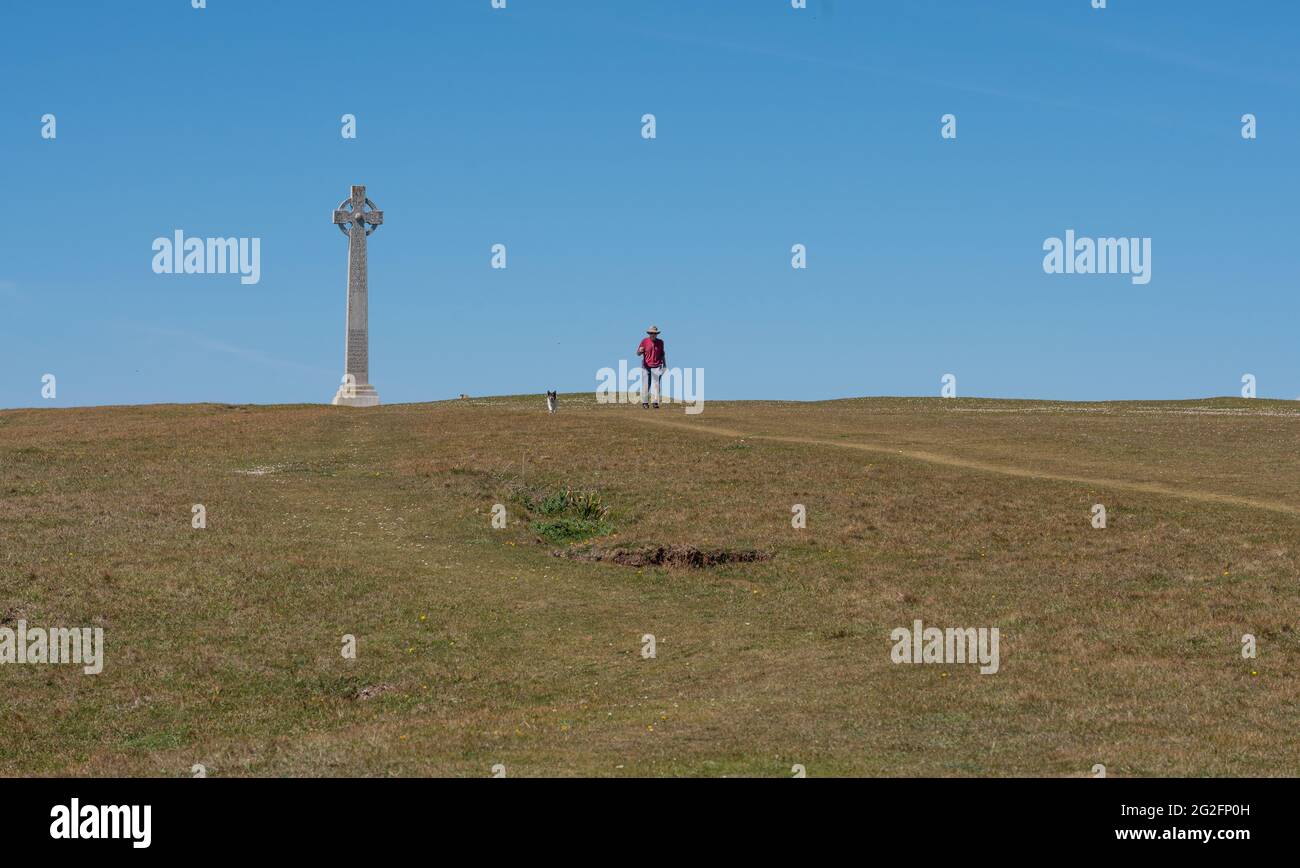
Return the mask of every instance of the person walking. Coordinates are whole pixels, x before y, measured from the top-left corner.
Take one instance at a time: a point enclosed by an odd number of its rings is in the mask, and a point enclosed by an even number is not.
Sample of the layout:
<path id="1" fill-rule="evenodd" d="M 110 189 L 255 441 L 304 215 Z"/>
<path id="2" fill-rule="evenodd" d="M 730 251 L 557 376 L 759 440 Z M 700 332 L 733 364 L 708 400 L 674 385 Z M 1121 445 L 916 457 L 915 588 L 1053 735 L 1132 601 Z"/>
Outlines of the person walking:
<path id="1" fill-rule="evenodd" d="M 660 401 L 660 382 L 666 363 L 664 344 L 659 337 L 660 331 L 657 326 L 651 325 L 647 330 L 647 335 L 641 342 L 636 351 L 642 358 L 643 377 L 642 386 L 642 407 L 646 410 L 650 405 L 649 400 L 653 392 L 653 406 L 658 410 Z"/>

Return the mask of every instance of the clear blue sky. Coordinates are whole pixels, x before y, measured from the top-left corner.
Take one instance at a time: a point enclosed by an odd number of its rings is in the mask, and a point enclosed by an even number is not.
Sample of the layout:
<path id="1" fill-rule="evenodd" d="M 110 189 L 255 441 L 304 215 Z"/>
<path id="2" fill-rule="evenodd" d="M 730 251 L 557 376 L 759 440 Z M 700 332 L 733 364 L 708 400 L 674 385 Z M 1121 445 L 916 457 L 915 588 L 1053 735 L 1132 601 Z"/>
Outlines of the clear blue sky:
<path id="1" fill-rule="evenodd" d="M 548 390 L 595 391 L 597 370 L 629 358 L 648 323 L 662 327 L 670 365 L 705 368 L 708 400 L 938 394 L 943 373 L 956 374 L 960 395 L 1073 399 L 1177 398 L 1238 393 L 1243 372 L 1257 375 L 1260 397 L 1300 397 L 1297 213 L 1300 190 L 1300 7 L 1291 2 L 1113 0 L 1100 12 L 1086 0 L 811 0 L 802 12 L 782 0 L 511 0 L 502 12 L 485 0 L 210 0 L 203 11 L 184 0 L 6 2 L 0 16 L 0 155 L 8 213 L 0 243 L 0 407 L 209 401 L 328 402 L 342 374 L 347 243 L 329 217 L 352 183 L 364 183 L 388 221 L 370 240 L 371 377 L 386 403 Z M 1090 236 L 1151 236 L 1154 279 L 1139 287 L 1124 276 L 1049 276 L 1042 271 L 1043 241 L 1071 229 Z M 155 276 L 151 241 L 180 229 L 189 235 L 260 237 L 262 282 L 251 287 L 228 275 Z M 58 376 L 58 401 L 40 399 L 42 373 Z M 958 140 L 940 139 L 940 115 L 958 116 Z M 808 270 L 790 268 L 791 244 L 808 245 Z M 490 247 L 508 245 L 509 269 L 490 269 Z M 1258 140 L 1241 138 L 1241 115 L 1258 115 Z M 342 114 L 358 116 L 358 139 L 340 137 Z M 642 140 L 640 117 L 657 115 L 658 139 Z M 57 115 L 57 140 L 40 138 L 43 114 Z"/>

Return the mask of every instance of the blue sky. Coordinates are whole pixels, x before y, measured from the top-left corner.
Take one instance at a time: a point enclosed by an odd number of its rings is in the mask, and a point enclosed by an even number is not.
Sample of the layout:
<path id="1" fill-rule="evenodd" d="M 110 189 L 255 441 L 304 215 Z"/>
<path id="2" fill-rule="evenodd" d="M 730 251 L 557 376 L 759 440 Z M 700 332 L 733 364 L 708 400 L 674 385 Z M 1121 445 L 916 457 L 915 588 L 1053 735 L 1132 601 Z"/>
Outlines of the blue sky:
<path id="1" fill-rule="evenodd" d="M 212 0 L 200 11 L 185 0 L 7 2 L 0 25 L 0 158 L 10 212 L 0 244 L 0 407 L 211 401 L 266 403 L 329 401 L 342 373 L 347 244 L 329 217 L 352 183 L 365 183 L 387 222 L 370 240 L 370 375 L 385 403 L 547 390 L 595 391 L 597 370 L 629 358 L 648 323 L 662 327 L 670 365 L 705 368 L 708 400 L 938 394 L 943 373 L 956 374 L 959 395 L 1069 399 L 1181 398 L 1239 393 L 1242 373 L 1256 374 L 1260 397 L 1300 397 L 1297 264 L 1300 62 L 1292 44 L 1300 18 L 1296 3 L 1116 0 L 1095 11 L 1088 0 L 809 0 L 805 11 L 784 0 L 512 0 L 500 11 L 487 0 Z M 1152 282 L 1139 287 L 1122 275 L 1045 275 L 1042 242 L 1070 228 L 1082 235 L 1152 237 Z M 152 241 L 179 229 L 188 235 L 260 237 L 262 281 L 249 287 L 230 275 L 154 275 Z M 508 269 L 490 269 L 492 244 L 508 245 Z M 42 374 L 58 376 L 58 400 L 41 400 Z M 808 269 L 790 268 L 792 244 L 808 245 Z M 942 114 L 957 115 L 957 140 L 940 138 Z M 1257 115 L 1258 139 L 1242 139 L 1240 117 Z M 657 139 L 641 138 L 641 115 L 656 114 Z M 341 138 L 342 114 L 357 116 L 358 138 Z M 41 138 L 43 114 L 57 116 L 57 139 Z"/>

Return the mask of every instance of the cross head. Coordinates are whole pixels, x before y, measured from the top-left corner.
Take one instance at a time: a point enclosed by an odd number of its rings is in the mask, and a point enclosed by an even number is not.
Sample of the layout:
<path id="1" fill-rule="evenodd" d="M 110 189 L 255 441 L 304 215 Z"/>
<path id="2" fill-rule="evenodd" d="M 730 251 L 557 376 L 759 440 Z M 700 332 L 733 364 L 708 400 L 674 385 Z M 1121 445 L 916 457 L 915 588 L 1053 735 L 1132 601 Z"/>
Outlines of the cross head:
<path id="1" fill-rule="evenodd" d="M 365 196 L 365 185 L 352 185 L 350 198 L 340 203 L 339 208 L 334 211 L 333 221 L 346 236 L 351 228 L 364 228 L 366 236 L 370 234 L 383 222 L 383 212 L 375 209 L 374 203 Z M 345 210 L 343 206 L 349 206 L 349 210 Z M 368 205 L 371 210 L 365 210 Z"/>

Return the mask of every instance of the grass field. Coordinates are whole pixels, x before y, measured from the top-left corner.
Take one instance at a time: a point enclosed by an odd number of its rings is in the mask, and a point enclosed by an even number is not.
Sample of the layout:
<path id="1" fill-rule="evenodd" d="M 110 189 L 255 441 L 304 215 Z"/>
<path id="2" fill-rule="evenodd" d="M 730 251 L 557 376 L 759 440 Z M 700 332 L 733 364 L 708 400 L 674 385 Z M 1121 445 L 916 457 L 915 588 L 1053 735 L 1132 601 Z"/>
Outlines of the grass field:
<path id="1" fill-rule="evenodd" d="M 554 417 L 537 397 L 478 399 L 362 410 L 314 406 L 161 406 L 0 411 L 0 626 L 103 626 L 107 645 L 103 674 L 86 677 L 78 666 L 0 665 L 0 774 L 187 776 L 198 762 L 212 775 L 488 775 L 499 762 L 510 776 L 788 776 L 797 762 L 812 776 L 1087 776 L 1098 762 L 1112 775 L 1300 775 L 1300 651 L 1295 623 L 1300 607 L 1300 404 L 1259 400 L 1094 404 L 886 398 L 818 403 L 710 402 L 703 414 L 593 404 L 590 396 L 564 396 Z M 889 631 L 918 619 L 932 626 L 999 627 L 1000 672 L 981 676 L 973 665 L 894 665 Z M 770 554 L 766 560 L 701 568 L 634 566 L 553 556 L 593 545 L 607 554 L 675 546 Z M 555 495 L 566 489 L 597 494 L 585 519 Z M 807 506 L 807 529 L 791 528 L 791 505 Z M 1242 659 L 1244 633 L 1258 637 L 1258 659 Z M 191 528 L 191 505 L 205 505 L 208 528 Z M 343 634 L 357 637 L 357 659 L 342 658 Z M 1092 528 L 1090 507 L 1106 506 L 1107 528 Z M 642 659 L 642 635 L 655 635 L 657 657 Z M 507 527 L 490 526 L 495 503 L 506 506 Z"/>

